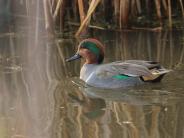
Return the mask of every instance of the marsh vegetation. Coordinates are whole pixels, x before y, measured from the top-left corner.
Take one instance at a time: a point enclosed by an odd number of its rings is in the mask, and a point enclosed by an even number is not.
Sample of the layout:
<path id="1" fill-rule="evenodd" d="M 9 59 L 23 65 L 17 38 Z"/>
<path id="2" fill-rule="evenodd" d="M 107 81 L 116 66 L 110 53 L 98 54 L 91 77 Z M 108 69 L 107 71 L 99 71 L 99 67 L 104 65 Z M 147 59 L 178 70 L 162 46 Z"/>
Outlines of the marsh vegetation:
<path id="1" fill-rule="evenodd" d="M 184 4 L 183 0 L 171 1 L 173 0 L 155 0 L 151 1 L 135 0 L 91 0 L 87 1 L 83 0 L 45 0 L 41 1 L 31 0 L 17 0 L 13 1 L 7 0 L 1 0 L 1 8 L 0 13 L 1 19 L 0 24 L 6 24 L 12 21 L 16 18 L 21 18 L 20 25 L 21 21 L 29 23 L 36 20 L 34 25 L 35 27 L 39 25 L 39 22 L 42 22 L 48 32 L 53 33 L 58 32 L 56 33 L 66 32 L 67 30 L 74 31 L 75 35 L 78 36 L 85 33 L 88 28 L 93 28 L 105 30 L 105 29 L 116 30 L 140 30 L 159 31 L 167 29 L 174 29 L 183 28 L 184 8 Z"/>
<path id="2" fill-rule="evenodd" d="M 183 18 L 184 14 L 183 9 L 184 0 L 154 0 L 150 1 L 136 0 L 45 0 L 0 0 L 0 137 L 5 138 L 67 138 L 72 137 L 83 138 L 108 138 L 112 137 L 121 138 L 180 138 L 184 137 L 183 129 L 184 99 L 184 41 Z M 134 59 L 151 60 L 160 61 L 165 67 L 174 70 L 165 77 L 161 83 L 155 85 L 143 86 L 130 89 L 113 90 L 101 90 L 83 87 L 83 83 L 78 79 L 83 60 L 67 64 L 64 60 L 74 54 L 80 39 L 75 39 L 74 36 L 81 37 L 95 37 L 102 41 L 106 47 L 105 63 L 120 60 Z"/>

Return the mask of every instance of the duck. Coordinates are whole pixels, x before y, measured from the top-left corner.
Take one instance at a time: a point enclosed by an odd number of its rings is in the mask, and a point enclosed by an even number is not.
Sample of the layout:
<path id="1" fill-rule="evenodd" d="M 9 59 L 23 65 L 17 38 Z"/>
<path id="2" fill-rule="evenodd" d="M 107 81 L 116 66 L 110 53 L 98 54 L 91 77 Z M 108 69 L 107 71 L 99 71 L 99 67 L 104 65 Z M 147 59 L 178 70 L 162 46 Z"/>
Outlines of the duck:
<path id="1" fill-rule="evenodd" d="M 153 83 L 160 82 L 165 75 L 166 74 L 172 70 L 170 70 L 165 68 L 157 62 L 156 61 L 138 60 L 134 60 L 116 61 L 109 63 L 105 63 L 103 64 L 105 52 L 105 46 L 98 40 L 94 38 L 88 38 L 83 40 L 79 43 L 77 52 L 71 57 L 66 59 L 67 63 L 78 59 L 83 58 L 85 61 L 80 71 L 80 79 L 84 81 L 87 85 L 94 87 L 108 89 L 121 88 L 125 88 L 133 86 L 135 86 L 147 83 Z"/>

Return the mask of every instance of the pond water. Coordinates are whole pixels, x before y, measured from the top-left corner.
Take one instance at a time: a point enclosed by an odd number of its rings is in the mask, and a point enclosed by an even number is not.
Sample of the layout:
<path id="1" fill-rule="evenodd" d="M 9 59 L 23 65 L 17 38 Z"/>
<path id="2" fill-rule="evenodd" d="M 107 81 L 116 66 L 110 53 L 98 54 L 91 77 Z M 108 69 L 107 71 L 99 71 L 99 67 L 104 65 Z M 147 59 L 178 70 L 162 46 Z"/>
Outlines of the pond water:
<path id="1" fill-rule="evenodd" d="M 62 38 L 51 39 L 42 32 L 41 36 L 34 32 L 32 27 L 26 30 L 22 27 L 19 32 L 13 33 L 1 33 L 0 36 L 0 138 L 180 138 L 184 137 L 184 58 L 184 31 L 164 31 L 160 33 L 156 32 L 137 31 L 118 32 L 108 31 L 90 30 L 89 36 L 98 38 L 106 45 L 106 53 L 105 62 L 110 62 L 120 60 L 134 59 L 153 60 L 158 61 L 166 67 L 173 70 L 173 71 L 166 75 L 161 83 L 141 86 L 127 89 L 105 90 L 88 87 L 84 87 L 84 83 L 78 79 L 80 69 L 84 61 L 77 61 L 69 63 L 64 62 L 66 58 L 74 54 L 79 40 L 75 39 L 67 34 Z"/>

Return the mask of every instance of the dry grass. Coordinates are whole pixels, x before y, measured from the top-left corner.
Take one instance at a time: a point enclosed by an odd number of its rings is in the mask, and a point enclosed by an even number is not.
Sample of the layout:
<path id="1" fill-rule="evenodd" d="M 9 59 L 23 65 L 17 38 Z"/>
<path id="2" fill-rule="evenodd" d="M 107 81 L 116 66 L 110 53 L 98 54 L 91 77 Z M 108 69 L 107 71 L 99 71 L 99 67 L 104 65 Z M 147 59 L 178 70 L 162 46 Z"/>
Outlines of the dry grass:
<path id="1" fill-rule="evenodd" d="M 183 1 L 181 0 L 176 1 L 175 4 L 171 3 L 173 1 L 169 0 L 161 0 L 147 1 L 143 2 L 138 0 L 131 0 L 133 1 L 125 0 L 115 0 L 111 2 L 105 2 L 105 0 L 92 0 L 88 1 L 80 0 L 69 1 L 63 0 L 43 0 L 44 2 L 45 15 L 46 23 L 46 28 L 52 28 L 50 27 L 55 22 L 59 15 L 60 20 L 58 21 L 64 24 L 65 20 L 64 16 L 65 16 L 66 11 L 68 15 L 67 18 L 68 18 L 72 21 L 76 22 L 76 19 L 80 19 L 80 26 L 77 31 L 75 36 L 80 36 L 86 29 L 89 25 L 92 19 L 96 22 L 98 22 L 104 19 L 106 15 L 111 14 L 112 14 L 112 19 L 108 19 L 112 21 L 110 25 L 111 26 L 115 26 L 121 30 L 121 29 L 125 29 L 130 28 L 132 21 L 138 19 L 142 16 L 142 17 L 146 16 L 155 18 L 154 19 L 154 21 L 158 23 L 157 27 L 163 27 L 163 24 L 167 26 L 171 29 L 173 24 L 173 20 L 172 16 L 174 11 L 173 9 L 176 7 L 180 10 L 177 14 L 182 14 L 180 15 L 184 17 L 184 8 Z M 110 6 L 106 4 L 111 4 L 112 9 L 109 9 L 105 14 L 103 9 Z M 163 21 L 163 17 L 167 19 L 168 19 L 168 24 L 164 24 Z M 68 3 L 65 7 L 63 3 Z M 96 15 L 103 15 L 101 16 L 92 16 L 94 15 L 98 14 Z M 98 10 L 97 9 L 96 11 L 97 7 L 101 7 Z M 70 8 L 73 10 L 69 10 L 66 8 Z M 60 10 L 63 14 L 59 14 Z M 50 15 L 50 11 L 54 11 L 51 13 Z M 70 16 L 72 12 L 73 16 Z M 153 17 L 156 15 L 157 18 Z"/>

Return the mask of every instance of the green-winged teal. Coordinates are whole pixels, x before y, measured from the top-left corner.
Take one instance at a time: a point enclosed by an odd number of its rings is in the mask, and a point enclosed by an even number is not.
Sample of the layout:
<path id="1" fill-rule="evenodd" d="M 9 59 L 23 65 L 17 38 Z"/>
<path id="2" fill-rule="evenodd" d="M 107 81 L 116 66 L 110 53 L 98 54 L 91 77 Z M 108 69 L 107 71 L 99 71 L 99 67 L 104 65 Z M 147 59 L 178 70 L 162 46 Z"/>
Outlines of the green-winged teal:
<path id="1" fill-rule="evenodd" d="M 102 64 L 104 57 L 104 47 L 102 43 L 97 40 L 92 38 L 89 38 L 82 41 L 81 42 L 78 47 L 78 50 L 75 55 L 70 58 L 67 59 L 68 62 L 74 60 L 81 58 L 81 57 L 85 59 L 85 63 L 81 69 L 80 74 L 80 79 L 81 79 L 91 86 L 103 88 L 118 88 L 132 86 L 143 84 L 146 82 L 157 82 L 161 81 L 161 80 L 165 74 L 169 72 L 171 70 L 166 69 L 159 64 L 158 62 L 150 61 L 138 60 L 134 60 L 118 61 L 110 63 L 104 64 Z"/>

